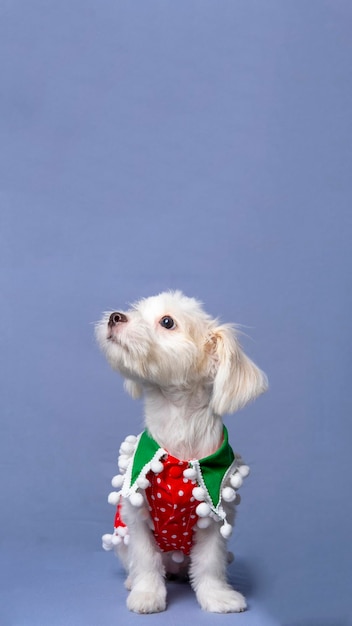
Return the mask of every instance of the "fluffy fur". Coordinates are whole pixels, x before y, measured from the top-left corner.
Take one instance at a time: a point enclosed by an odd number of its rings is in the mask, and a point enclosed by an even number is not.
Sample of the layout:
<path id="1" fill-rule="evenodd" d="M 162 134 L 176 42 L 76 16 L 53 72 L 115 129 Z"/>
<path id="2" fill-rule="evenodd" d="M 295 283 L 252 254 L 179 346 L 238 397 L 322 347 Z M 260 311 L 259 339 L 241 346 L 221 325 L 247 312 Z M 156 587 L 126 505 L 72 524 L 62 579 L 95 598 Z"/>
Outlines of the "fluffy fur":
<path id="1" fill-rule="evenodd" d="M 126 390 L 135 398 L 143 396 L 145 407 L 145 424 L 154 439 L 173 456 L 186 460 L 206 457 L 218 449 L 221 443 L 223 430 L 222 415 L 237 411 L 266 390 L 267 386 L 266 375 L 242 352 L 234 327 L 227 324 L 220 324 L 206 313 L 199 302 L 177 291 L 165 293 L 139 301 L 128 312 L 107 312 L 95 328 L 98 342 L 111 366 L 124 377 Z M 133 611 L 140 613 L 158 612 L 166 608 L 165 574 L 176 566 L 168 562 L 168 553 L 162 554 L 157 547 L 147 521 L 127 500 L 122 511 L 129 529 L 130 545 L 121 547 L 121 556 L 128 571 L 127 585 L 131 590 L 126 604 Z M 229 586 L 226 579 L 227 550 L 225 541 L 214 524 L 206 529 L 197 529 L 195 542 L 188 562 L 188 572 L 199 603 L 204 610 L 221 613 L 242 611 L 247 607 L 244 597 Z M 234 503 L 228 503 L 228 517 L 234 519 Z"/>

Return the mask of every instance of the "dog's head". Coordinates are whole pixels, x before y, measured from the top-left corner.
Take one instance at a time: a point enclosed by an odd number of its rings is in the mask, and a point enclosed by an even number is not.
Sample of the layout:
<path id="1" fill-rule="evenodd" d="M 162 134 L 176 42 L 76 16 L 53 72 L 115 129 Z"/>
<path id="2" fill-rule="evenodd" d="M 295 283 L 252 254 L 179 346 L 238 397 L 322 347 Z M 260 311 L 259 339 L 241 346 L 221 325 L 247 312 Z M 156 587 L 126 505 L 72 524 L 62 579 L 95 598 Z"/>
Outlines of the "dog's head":
<path id="1" fill-rule="evenodd" d="M 204 312 L 199 302 L 177 291 L 163 293 L 159 295 L 141 300 L 126 312 L 116 311 L 106 313 L 96 327 L 96 334 L 98 342 L 111 366 L 123 375 L 126 388 L 133 397 L 139 397 L 143 392 L 144 385 L 153 385 L 163 388 L 186 389 L 198 384 L 209 390 L 210 403 L 214 412 L 219 415 L 236 411 L 265 391 L 267 387 L 266 375 L 245 355 L 240 346 L 234 328 L 226 324 L 221 325 Z"/>

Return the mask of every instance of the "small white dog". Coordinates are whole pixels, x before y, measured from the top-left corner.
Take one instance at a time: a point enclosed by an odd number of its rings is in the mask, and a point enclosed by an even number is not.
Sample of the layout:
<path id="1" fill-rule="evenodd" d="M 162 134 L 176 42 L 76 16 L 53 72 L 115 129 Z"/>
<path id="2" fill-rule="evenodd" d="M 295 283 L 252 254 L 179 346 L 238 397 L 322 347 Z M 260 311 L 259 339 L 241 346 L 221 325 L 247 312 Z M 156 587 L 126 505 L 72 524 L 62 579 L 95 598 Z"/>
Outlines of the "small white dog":
<path id="1" fill-rule="evenodd" d="M 124 377 L 126 388 L 133 398 L 144 397 L 146 430 L 138 437 L 130 436 L 121 445 L 119 462 L 120 474 L 112 480 L 113 487 L 122 487 L 121 491 L 110 494 L 109 501 L 117 506 L 114 535 L 103 535 L 103 546 L 107 549 L 114 548 L 122 559 L 128 573 L 126 585 L 130 591 L 127 602 L 128 609 L 138 613 L 162 612 L 166 607 L 165 574 L 187 572 L 200 605 L 204 610 L 221 613 L 244 611 L 246 607 L 245 597 L 231 588 L 226 579 L 227 552 L 226 540 L 230 535 L 235 514 L 236 492 L 249 470 L 229 446 L 221 415 L 237 411 L 267 389 L 266 375 L 243 353 L 232 325 L 220 324 L 204 312 L 199 302 L 177 291 L 164 293 L 140 301 L 127 312 L 107 312 L 96 327 L 97 340 L 111 366 Z"/>

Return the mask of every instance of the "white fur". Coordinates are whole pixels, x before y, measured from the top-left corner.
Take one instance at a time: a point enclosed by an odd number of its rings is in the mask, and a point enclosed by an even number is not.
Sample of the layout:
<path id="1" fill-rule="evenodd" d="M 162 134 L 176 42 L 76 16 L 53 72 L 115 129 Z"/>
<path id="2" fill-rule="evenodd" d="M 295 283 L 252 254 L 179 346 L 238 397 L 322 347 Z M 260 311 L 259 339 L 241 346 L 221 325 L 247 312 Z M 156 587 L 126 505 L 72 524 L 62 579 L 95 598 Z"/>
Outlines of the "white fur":
<path id="1" fill-rule="evenodd" d="M 145 407 L 145 423 L 153 438 L 174 457 L 186 460 L 204 458 L 217 450 L 221 443 L 223 430 L 222 415 L 237 411 L 267 389 L 267 377 L 242 351 L 234 328 L 230 325 L 220 324 L 204 312 L 199 302 L 177 291 L 164 293 L 140 301 L 124 314 L 127 320 L 110 327 L 108 323 L 111 312 L 106 313 L 96 328 L 97 339 L 111 366 L 124 376 L 126 389 L 135 399 L 143 395 Z M 131 610 L 140 613 L 150 613 L 165 610 L 166 604 L 165 570 L 173 572 L 179 565 L 173 562 L 157 548 L 145 518 L 128 502 L 123 503 L 123 516 L 129 528 L 130 540 L 128 547 L 121 544 L 121 556 L 129 572 L 128 585 L 131 589 L 127 604 Z M 225 538 L 220 535 L 217 524 L 211 524 L 205 528 L 197 528 L 195 544 L 188 559 L 183 562 L 182 567 L 189 566 L 190 579 L 201 607 L 207 611 L 224 613 L 244 610 L 246 606 L 243 596 L 231 588 L 226 581 L 227 550 Z M 176 325 L 173 329 L 164 328 L 160 323 L 164 316 L 172 317 Z M 225 503 L 231 523 L 234 517 L 234 503 Z"/>

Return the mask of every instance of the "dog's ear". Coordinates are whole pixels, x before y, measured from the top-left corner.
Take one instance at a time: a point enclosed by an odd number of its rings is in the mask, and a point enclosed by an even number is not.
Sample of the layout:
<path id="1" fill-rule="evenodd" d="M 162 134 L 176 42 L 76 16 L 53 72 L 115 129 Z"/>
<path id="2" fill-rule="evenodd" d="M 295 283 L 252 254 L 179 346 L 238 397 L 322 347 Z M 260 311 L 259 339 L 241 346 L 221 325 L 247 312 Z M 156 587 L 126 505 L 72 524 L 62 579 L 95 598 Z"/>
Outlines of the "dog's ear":
<path id="1" fill-rule="evenodd" d="M 243 352 L 237 340 L 235 331 L 231 325 L 225 324 L 217 327 L 211 337 L 212 369 L 214 373 L 213 386 L 213 391 L 211 399 L 211 405 L 215 413 L 221 415 L 235 412 L 257 397 L 267 389 L 267 377 Z"/>
<path id="2" fill-rule="evenodd" d="M 124 383 L 124 387 L 127 392 L 131 395 L 133 399 L 137 399 L 141 397 L 143 394 L 143 389 L 141 385 L 134 381 L 130 379 L 125 379 Z"/>

